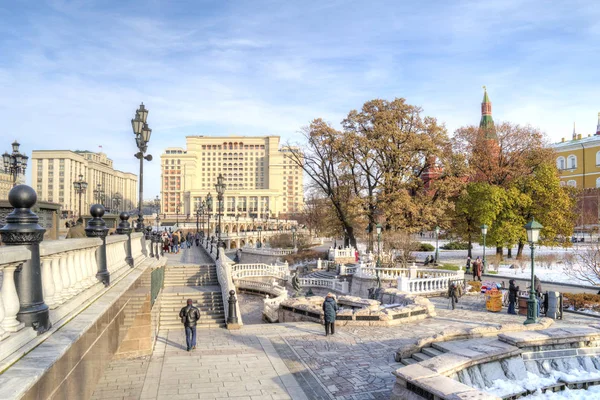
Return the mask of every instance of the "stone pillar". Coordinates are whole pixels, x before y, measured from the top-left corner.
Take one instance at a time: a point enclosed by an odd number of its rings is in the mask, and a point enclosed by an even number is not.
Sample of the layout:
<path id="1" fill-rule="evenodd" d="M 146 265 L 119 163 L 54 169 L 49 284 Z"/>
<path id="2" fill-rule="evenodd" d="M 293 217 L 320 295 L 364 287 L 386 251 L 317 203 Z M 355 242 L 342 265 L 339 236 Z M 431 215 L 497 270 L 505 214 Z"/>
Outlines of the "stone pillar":
<path id="1" fill-rule="evenodd" d="M 412 264 L 409 268 L 409 279 L 416 279 L 417 277 L 417 268 L 415 264 L 416 263 L 412 263 Z"/>
<path id="2" fill-rule="evenodd" d="M 397 286 L 398 290 L 405 292 L 409 292 L 409 278 L 401 276 L 397 279 Z"/>
<path id="3" fill-rule="evenodd" d="M 134 266 L 134 261 L 132 256 L 131 239 L 131 235 L 132 229 L 129 222 L 130 215 L 126 212 L 122 212 L 119 216 L 121 221 L 116 229 L 116 233 L 122 235 L 124 234 L 127 235 L 126 250 L 126 261 L 129 266 L 133 268 Z"/>
<path id="4" fill-rule="evenodd" d="M 6 225 L 0 229 L 0 233 L 3 243 L 9 246 L 18 245 L 24 245 L 31 253 L 31 259 L 23 263 L 20 269 L 16 289 L 19 299 L 19 311 L 17 315 L 17 320 L 34 329 L 40 334 L 45 332 L 51 328 L 51 323 L 49 317 L 49 308 L 44 301 L 41 272 L 39 243 L 43 240 L 43 236 L 46 230 L 38 224 L 39 217 L 31 211 L 37 200 L 37 195 L 33 188 L 25 185 L 17 185 L 10 190 L 8 199 L 14 210 L 6 218 Z"/>
<path id="5" fill-rule="evenodd" d="M 95 204 L 90 207 L 90 213 L 93 218 L 88 221 L 88 225 L 85 229 L 87 237 L 97 237 L 101 239 L 102 243 L 97 252 L 97 263 L 98 267 L 97 269 L 96 278 L 106 286 L 110 286 L 110 273 L 108 272 L 107 265 L 106 238 L 108 231 L 105 221 L 102 218 L 105 212 L 105 208 L 100 204 Z"/>

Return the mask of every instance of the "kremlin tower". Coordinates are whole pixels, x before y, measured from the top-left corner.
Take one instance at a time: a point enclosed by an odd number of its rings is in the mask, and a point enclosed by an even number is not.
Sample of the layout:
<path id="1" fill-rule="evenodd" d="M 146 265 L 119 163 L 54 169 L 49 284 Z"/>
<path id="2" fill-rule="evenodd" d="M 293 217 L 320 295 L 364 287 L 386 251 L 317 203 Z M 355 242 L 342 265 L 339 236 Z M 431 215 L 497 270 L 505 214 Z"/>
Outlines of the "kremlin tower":
<path id="1" fill-rule="evenodd" d="M 486 86 L 483 86 L 484 90 L 484 95 L 483 100 L 481 104 L 481 112 L 480 129 L 485 129 L 485 139 L 497 140 L 497 137 L 494 122 L 492 116 L 492 104 L 489 99 L 487 92 Z"/>

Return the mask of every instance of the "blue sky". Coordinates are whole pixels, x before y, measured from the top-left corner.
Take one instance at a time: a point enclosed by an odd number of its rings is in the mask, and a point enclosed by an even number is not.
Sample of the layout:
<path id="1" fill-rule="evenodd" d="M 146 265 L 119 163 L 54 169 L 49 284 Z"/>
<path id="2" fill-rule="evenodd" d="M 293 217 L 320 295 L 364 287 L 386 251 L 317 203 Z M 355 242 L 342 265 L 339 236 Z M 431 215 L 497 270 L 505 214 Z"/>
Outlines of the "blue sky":
<path id="1" fill-rule="evenodd" d="M 27 154 L 33 149 L 102 149 L 114 160 L 116 168 L 137 173 L 134 139 L 129 122 L 141 100 L 150 108 L 148 120 L 154 133 L 148 149 L 156 159 L 146 167 L 145 198 L 152 198 L 160 191 L 159 157 L 165 147 L 185 144 L 185 135 L 282 135 L 283 140 L 297 141 L 299 129 L 319 116 L 337 126 L 348 111 L 371 99 L 403 97 L 446 124 L 450 134 L 459 126 L 479 123 L 482 85 L 487 85 L 496 122 L 504 120 L 540 127 L 554 142 L 571 135 L 574 120 L 580 134 L 594 134 L 600 103 L 600 4 L 593 1 L 353 1 L 206 1 L 182 0 L 160 1 L 0 1 L 0 144 L 0 151 L 8 150 L 13 139 L 18 139 Z"/>

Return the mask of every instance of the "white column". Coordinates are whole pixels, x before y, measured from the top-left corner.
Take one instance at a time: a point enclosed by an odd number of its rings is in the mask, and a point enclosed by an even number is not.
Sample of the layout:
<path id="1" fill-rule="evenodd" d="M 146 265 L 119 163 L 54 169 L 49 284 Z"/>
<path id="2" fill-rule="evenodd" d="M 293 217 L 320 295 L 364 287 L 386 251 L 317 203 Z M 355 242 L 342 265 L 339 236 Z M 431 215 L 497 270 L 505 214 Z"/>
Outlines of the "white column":
<path id="1" fill-rule="evenodd" d="M 61 293 L 64 300 L 66 300 L 72 297 L 72 289 L 70 291 L 71 281 L 68 269 L 68 252 L 60 254 L 59 266 L 60 270 L 60 274 L 62 279 L 63 285 L 63 290 Z"/>
<path id="2" fill-rule="evenodd" d="M 74 251 L 69 251 L 67 257 L 67 268 L 69 276 L 70 285 L 69 287 L 69 291 L 72 295 L 76 295 L 81 289 L 81 285 L 78 285 L 77 277 L 75 270 Z"/>
<path id="3" fill-rule="evenodd" d="M 88 286 L 92 286 L 96 283 L 95 274 L 95 247 L 91 247 L 91 248 L 86 249 L 86 256 L 87 262 L 86 260 L 87 274 L 86 272 L 87 278 Z"/>
<path id="4" fill-rule="evenodd" d="M 73 258 L 74 268 L 76 279 L 77 284 L 78 292 L 81 292 L 85 287 L 84 283 L 83 282 L 83 266 L 81 261 L 81 257 L 83 253 L 83 250 L 79 249 L 79 250 L 74 251 Z"/>
<path id="5" fill-rule="evenodd" d="M 5 331 L 2 327 L 2 323 L 4 319 L 5 315 L 4 304 L 3 304 L 1 288 L 0 289 L 0 341 L 1 341 L 10 335 L 9 333 Z"/>
<path id="6" fill-rule="evenodd" d="M 54 298 L 55 288 L 52 273 L 52 257 L 44 257 L 42 260 L 41 270 L 42 280 L 42 285 L 44 298 L 44 302 L 50 307 L 54 306 L 55 303 Z"/>
<path id="7" fill-rule="evenodd" d="M 11 332 L 15 332 L 23 328 L 24 324 L 20 322 L 15 318 L 20 308 L 20 304 L 15 285 L 14 277 L 14 273 L 18 265 L 19 264 L 10 264 L 5 266 L 3 272 L 3 278 L 1 294 L 4 305 L 4 310 L 5 314 L 2 323 L 2 328 L 6 331 Z"/>

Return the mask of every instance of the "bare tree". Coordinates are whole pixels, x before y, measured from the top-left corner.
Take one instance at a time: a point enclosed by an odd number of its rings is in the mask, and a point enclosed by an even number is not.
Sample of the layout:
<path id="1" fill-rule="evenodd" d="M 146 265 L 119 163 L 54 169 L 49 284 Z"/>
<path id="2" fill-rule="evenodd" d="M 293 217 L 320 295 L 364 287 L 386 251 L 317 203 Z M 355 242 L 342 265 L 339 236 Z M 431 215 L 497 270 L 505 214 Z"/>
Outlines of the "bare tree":
<path id="1" fill-rule="evenodd" d="M 595 286 L 600 285 L 600 243 L 593 243 L 588 246 L 581 246 L 574 251 L 573 256 L 565 260 L 564 273 L 568 276 L 582 282 L 588 283 Z"/>
<path id="2" fill-rule="evenodd" d="M 393 231 L 391 232 L 387 232 L 383 237 L 383 244 L 386 249 L 393 251 L 396 253 L 395 261 L 399 262 L 403 267 L 407 267 L 410 262 L 414 261 L 413 252 L 416 248 L 416 243 L 413 238 L 409 233 L 397 231 Z"/>

